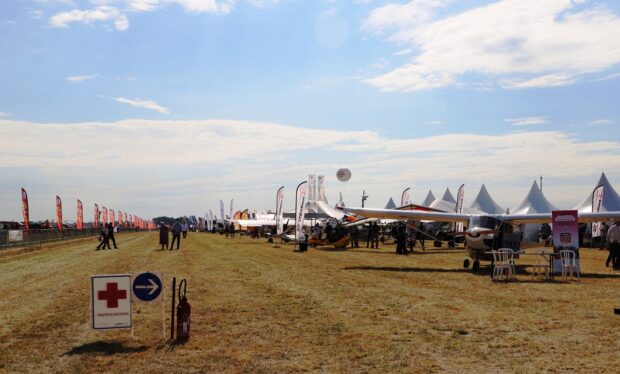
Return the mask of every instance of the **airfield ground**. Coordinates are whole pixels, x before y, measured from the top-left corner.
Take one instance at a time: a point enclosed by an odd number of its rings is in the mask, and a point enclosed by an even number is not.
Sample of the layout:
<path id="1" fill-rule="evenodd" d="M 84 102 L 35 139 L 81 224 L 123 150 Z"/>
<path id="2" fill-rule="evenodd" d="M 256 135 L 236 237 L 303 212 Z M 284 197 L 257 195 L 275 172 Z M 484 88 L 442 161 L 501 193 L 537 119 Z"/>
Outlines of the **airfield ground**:
<path id="1" fill-rule="evenodd" d="M 239 237 L 232 240 L 214 234 L 190 233 L 179 251 L 159 251 L 156 233 L 127 233 L 118 235 L 120 249 L 94 252 L 95 239 L 58 243 L 32 249 L 15 249 L 0 251 L 0 372 L 279 372 L 501 372 L 512 373 L 547 372 L 618 373 L 620 369 L 620 316 L 613 315 L 613 308 L 620 306 L 620 274 L 604 267 L 606 251 L 582 250 L 583 273 L 581 282 L 532 282 L 528 274 L 519 274 L 519 283 L 492 283 L 488 272 L 477 276 L 462 267 L 463 251 L 433 250 L 406 256 L 395 255 L 392 247 L 341 251 L 310 249 L 307 253 L 295 253 L 291 245 L 276 248 L 262 240 Z M 97 332 L 90 330 L 89 303 L 89 275 L 149 271 L 160 271 L 188 279 L 188 295 L 192 308 L 192 337 L 188 343 L 170 348 L 162 340 L 161 304 L 134 305 L 135 340 L 127 330 Z"/>

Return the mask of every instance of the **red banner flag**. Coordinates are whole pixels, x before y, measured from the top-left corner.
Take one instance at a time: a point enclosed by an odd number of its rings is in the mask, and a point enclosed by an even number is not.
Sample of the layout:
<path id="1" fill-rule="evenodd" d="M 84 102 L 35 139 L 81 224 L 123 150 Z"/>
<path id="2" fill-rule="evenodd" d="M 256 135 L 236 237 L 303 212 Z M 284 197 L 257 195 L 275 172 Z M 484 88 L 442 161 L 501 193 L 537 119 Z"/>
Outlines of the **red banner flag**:
<path id="1" fill-rule="evenodd" d="M 94 228 L 97 228 L 99 224 L 99 209 L 98 204 L 94 204 L 94 218 L 93 222 Z"/>
<path id="2" fill-rule="evenodd" d="M 29 229 L 29 212 L 28 199 L 26 191 L 23 187 L 21 190 L 22 196 L 22 209 L 23 213 L 24 225 L 27 232 Z"/>
<path id="3" fill-rule="evenodd" d="M 111 224 L 112 222 L 112 225 L 114 225 L 115 217 L 114 211 L 111 209 L 109 209 L 109 220 Z"/>
<path id="4" fill-rule="evenodd" d="M 122 227 L 123 225 L 123 215 L 121 211 L 119 211 L 118 214 L 118 223 L 119 227 Z"/>
<path id="5" fill-rule="evenodd" d="M 128 218 L 127 213 L 124 213 L 124 221 L 126 227 L 128 224 Z"/>
<path id="6" fill-rule="evenodd" d="M 106 207 L 102 207 L 103 213 L 103 224 L 107 226 L 108 220 L 108 211 Z"/>
<path id="7" fill-rule="evenodd" d="M 82 203 L 78 198 L 77 203 L 77 212 L 76 227 L 78 230 L 82 230 L 83 228 L 83 207 Z"/>
<path id="8" fill-rule="evenodd" d="M 57 222 L 58 230 L 62 231 L 63 230 L 62 221 L 62 205 L 61 198 L 58 196 L 56 196 L 56 204 L 57 218 L 58 224 Z"/>

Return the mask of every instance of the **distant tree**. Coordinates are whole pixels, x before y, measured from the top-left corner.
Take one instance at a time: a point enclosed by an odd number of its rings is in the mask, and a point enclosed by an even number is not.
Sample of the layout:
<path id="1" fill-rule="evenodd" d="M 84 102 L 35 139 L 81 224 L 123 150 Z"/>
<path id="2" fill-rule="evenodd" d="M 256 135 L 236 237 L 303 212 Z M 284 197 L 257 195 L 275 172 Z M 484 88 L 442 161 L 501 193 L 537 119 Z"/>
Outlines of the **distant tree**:
<path id="1" fill-rule="evenodd" d="M 178 219 L 176 219 L 172 217 L 164 216 L 160 216 L 162 217 L 157 217 L 153 218 L 153 222 L 158 226 L 163 222 L 167 225 L 171 225 Z"/>

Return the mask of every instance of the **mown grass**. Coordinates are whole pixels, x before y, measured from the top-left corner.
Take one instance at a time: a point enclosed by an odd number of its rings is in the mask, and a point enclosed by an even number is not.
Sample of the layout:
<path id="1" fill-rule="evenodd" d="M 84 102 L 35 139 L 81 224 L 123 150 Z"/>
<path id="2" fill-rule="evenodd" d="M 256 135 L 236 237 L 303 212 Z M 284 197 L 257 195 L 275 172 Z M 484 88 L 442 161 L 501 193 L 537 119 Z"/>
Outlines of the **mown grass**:
<path id="1" fill-rule="evenodd" d="M 0 254 L 0 372 L 428 372 L 578 372 L 617 373 L 620 363 L 620 317 L 613 315 L 613 308 L 620 305 L 620 274 L 603 267 L 607 252 L 582 249 L 583 277 L 581 282 L 534 282 L 523 272 L 516 283 L 492 283 L 488 273 L 476 275 L 461 267 L 465 254 L 458 251 L 433 251 L 407 256 L 394 255 L 392 247 L 338 251 L 311 249 L 306 253 L 293 252 L 293 246 L 274 247 L 262 241 L 241 237 L 230 240 L 215 234 L 191 233 L 179 251 L 159 251 L 156 233 L 130 233 L 118 235 L 120 250 L 94 251 L 95 240 L 70 242 L 34 250 L 10 250 Z M 135 272 L 164 271 L 167 285 L 172 275 L 188 279 L 188 295 L 192 308 L 192 338 L 188 343 L 170 348 L 162 338 L 161 303 L 134 305 L 135 340 L 126 330 L 99 332 L 90 330 L 90 275 Z M 166 293 L 166 319 L 169 314 L 169 289 Z"/>

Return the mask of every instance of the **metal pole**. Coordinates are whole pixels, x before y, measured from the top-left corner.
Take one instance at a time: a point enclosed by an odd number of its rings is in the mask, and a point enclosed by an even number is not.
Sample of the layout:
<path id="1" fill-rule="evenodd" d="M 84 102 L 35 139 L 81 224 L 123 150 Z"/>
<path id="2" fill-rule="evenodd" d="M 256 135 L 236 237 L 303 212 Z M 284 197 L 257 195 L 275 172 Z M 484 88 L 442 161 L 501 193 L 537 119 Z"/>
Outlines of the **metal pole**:
<path id="1" fill-rule="evenodd" d="M 541 175 L 540 180 L 540 189 L 542 193 L 543 185 L 543 178 Z"/>
<path id="2" fill-rule="evenodd" d="M 171 314 L 171 324 L 170 341 L 174 340 L 174 336 L 175 330 L 174 331 L 175 314 L 175 310 L 176 282 L 176 277 L 173 277 L 172 284 L 172 293 Z"/>

